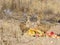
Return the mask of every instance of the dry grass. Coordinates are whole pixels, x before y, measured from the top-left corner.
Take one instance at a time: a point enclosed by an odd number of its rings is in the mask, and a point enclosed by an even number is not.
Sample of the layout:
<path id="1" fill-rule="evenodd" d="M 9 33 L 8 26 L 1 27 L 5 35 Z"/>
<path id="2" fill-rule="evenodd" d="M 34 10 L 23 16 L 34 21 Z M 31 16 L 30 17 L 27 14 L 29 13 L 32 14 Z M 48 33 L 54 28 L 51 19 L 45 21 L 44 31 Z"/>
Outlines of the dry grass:
<path id="1" fill-rule="evenodd" d="M 1 0 L 0 2 L 2 2 L 2 3 L 0 3 L 0 11 L 2 13 L 3 12 L 3 14 L 0 15 L 7 15 L 5 17 L 7 17 L 11 19 L 11 18 L 14 18 L 15 20 L 20 20 L 21 16 L 24 15 L 26 12 L 27 17 L 32 15 L 37 15 L 39 17 L 40 20 L 47 20 L 53 23 L 52 24 L 55 23 L 56 21 L 60 20 L 60 16 L 59 15 L 60 15 L 60 10 L 59 9 L 60 7 L 59 7 L 59 2 L 57 1 L 57 2 L 53 0 L 52 2 L 51 0 L 48 0 L 47 1 L 46 0 L 45 1 L 43 0 L 42 2 L 41 0 L 33 0 L 32 2 L 31 0 L 25 0 L 24 2 L 23 0 L 17 0 L 17 1 L 16 0 L 4 0 L 5 1 Z M 4 10 L 11 10 L 12 14 L 10 14 L 10 12 L 8 13 L 8 12 L 4 12 Z M 45 25 L 43 23 L 40 24 Z M 49 24 L 47 26 L 48 27 Z M 53 20 L 51 21 L 51 20 Z M 57 3 L 58 2 L 58 3 Z M 3 17 L 3 16 L 2 16 Z M 28 19 L 27 19 L 28 20 Z M 41 21 L 40 21 L 41 22 Z M 47 23 L 46 23 L 47 24 Z M 50 27 L 50 26 L 49 27 Z"/>
<path id="2" fill-rule="evenodd" d="M 59 7 L 60 4 L 58 0 L 54 1 L 56 0 L 51 1 L 53 0 L 0 0 L 0 31 L 1 45 L 17 45 L 21 45 L 19 44 L 20 43 L 21 33 L 22 34 L 26 32 L 31 26 L 32 28 L 33 23 L 35 23 L 35 25 L 33 26 L 35 26 L 40 30 L 45 31 L 45 32 L 50 29 L 50 27 L 55 25 L 57 22 L 58 24 L 58 22 L 60 19 L 60 5 Z M 33 15 L 37 16 L 38 20 L 37 18 L 38 21 L 34 22 L 30 21 L 30 17 Z M 38 40 L 36 44 L 39 44 Z M 17 44 L 16 44 L 18 41 L 19 43 Z M 26 16 L 27 18 L 28 19 L 25 18 Z M 29 27 L 27 27 L 28 24 Z M 32 43 L 28 44 L 31 45 L 31 44 Z M 33 45 L 35 45 L 34 43 Z M 11 41 L 11 44 L 10 43 Z"/>

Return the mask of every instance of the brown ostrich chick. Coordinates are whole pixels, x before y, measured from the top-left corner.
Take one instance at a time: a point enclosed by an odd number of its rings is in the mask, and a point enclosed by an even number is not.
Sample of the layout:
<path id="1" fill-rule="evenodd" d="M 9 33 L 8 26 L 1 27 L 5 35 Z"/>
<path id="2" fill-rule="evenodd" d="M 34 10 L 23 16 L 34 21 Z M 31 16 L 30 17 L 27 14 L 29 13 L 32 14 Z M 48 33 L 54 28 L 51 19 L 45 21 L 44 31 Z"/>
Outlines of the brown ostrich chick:
<path id="1" fill-rule="evenodd" d="M 24 33 L 30 28 L 26 27 L 26 23 L 22 22 L 20 24 L 20 28 L 22 32 L 22 35 L 24 35 Z"/>

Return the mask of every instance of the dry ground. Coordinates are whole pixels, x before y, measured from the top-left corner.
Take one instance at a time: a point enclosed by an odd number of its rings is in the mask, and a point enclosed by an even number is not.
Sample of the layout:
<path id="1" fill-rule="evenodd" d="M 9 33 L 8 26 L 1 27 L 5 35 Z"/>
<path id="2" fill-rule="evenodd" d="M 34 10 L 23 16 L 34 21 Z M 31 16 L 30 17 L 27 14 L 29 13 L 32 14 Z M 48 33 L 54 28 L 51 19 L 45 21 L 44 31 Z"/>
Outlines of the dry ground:
<path id="1" fill-rule="evenodd" d="M 24 0 L 26 1 L 22 0 L 0 0 L 0 45 L 59 45 L 60 43 L 60 38 L 58 39 L 54 38 L 42 37 L 37 38 L 35 37 L 31 37 L 24 34 L 23 37 L 21 34 L 25 32 L 23 32 L 22 31 L 23 28 L 23 31 L 28 31 L 26 30 L 32 27 L 32 25 L 38 27 L 36 28 L 40 28 L 38 29 L 46 32 L 48 30 L 54 30 L 56 29 L 52 27 L 56 27 L 54 26 L 58 25 L 58 22 L 59 24 L 59 26 L 57 26 L 56 31 L 58 27 L 58 31 L 59 33 L 60 31 L 60 27 L 59 29 L 60 25 L 60 24 L 58 21 L 60 20 L 60 1 L 58 0 Z M 38 20 L 37 18 L 38 21 L 34 22 L 31 21 L 30 18 L 32 15 L 37 16 Z M 20 25 L 22 24 L 22 28 Z M 22 21 L 23 23 L 21 23 Z"/>

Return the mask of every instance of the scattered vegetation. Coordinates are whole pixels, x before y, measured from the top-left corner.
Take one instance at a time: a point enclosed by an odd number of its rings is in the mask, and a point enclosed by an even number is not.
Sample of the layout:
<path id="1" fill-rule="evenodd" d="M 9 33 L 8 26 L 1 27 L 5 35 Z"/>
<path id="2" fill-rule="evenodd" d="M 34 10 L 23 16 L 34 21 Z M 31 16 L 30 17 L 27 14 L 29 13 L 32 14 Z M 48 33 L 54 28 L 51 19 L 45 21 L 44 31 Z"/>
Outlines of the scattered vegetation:
<path id="1" fill-rule="evenodd" d="M 0 19 L 5 19 L 6 18 L 6 20 L 10 18 L 10 19 L 18 20 L 21 23 L 21 22 L 25 22 L 21 24 L 22 25 L 23 24 L 23 25 L 27 25 L 25 24 L 27 22 L 29 16 L 30 16 L 30 19 L 29 19 L 31 22 L 37 22 L 37 20 L 39 19 L 40 26 L 42 24 L 42 26 L 47 26 L 46 28 L 48 27 L 48 25 L 50 25 L 49 27 L 53 24 L 55 23 L 59 23 L 60 22 L 60 13 L 59 10 L 57 10 L 57 7 L 59 8 L 57 5 L 59 4 L 53 4 L 53 3 L 56 3 L 54 1 L 52 1 L 52 4 L 50 0 L 47 1 L 46 0 L 33 0 L 33 1 L 32 0 L 26 0 L 25 2 L 24 0 L 4 0 L 4 1 L 1 0 L 0 2 L 3 2 L 0 4 Z M 26 27 L 26 26 L 23 26 L 23 27 Z M 54 9 L 53 7 L 55 7 Z M 22 26 L 19 26 L 22 27 Z M 35 15 L 37 15 L 35 16 Z M 56 5 L 56 6 L 55 5 Z M 59 12 L 59 13 L 58 12 Z M 4 17 L 5 17 L 5 18 Z M 23 29 L 22 29 L 23 30 Z M 48 30 L 48 29 L 47 29 Z"/>

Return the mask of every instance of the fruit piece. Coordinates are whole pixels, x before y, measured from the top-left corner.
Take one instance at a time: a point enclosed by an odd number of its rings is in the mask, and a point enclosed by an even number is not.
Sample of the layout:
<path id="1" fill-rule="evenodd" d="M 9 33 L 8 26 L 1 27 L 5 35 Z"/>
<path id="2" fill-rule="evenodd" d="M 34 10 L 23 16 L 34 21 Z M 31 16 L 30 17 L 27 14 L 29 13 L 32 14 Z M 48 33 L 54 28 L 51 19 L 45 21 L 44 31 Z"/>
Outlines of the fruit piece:
<path id="1" fill-rule="evenodd" d="M 45 33 L 37 29 L 29 29 L 27 32 L 27 34 L 31 36 L 35 36 L 39 37 L 43 35 Z"/>
<path id="2" fill-rule="evenodd" d="M 50 35 L 54 35 L 54 32 L 50 32 Z"/>
<path id="3" fill-rule="evenodd" d="M 50 32 L 46 34 L 50 37 L 56 38 L 55 37 L 55 33 L 54 32 Z"/>

